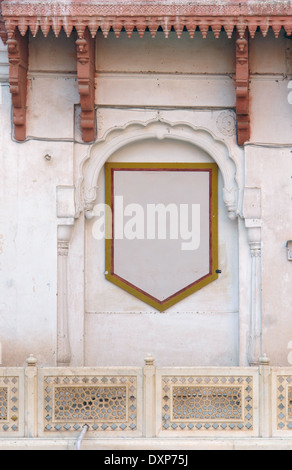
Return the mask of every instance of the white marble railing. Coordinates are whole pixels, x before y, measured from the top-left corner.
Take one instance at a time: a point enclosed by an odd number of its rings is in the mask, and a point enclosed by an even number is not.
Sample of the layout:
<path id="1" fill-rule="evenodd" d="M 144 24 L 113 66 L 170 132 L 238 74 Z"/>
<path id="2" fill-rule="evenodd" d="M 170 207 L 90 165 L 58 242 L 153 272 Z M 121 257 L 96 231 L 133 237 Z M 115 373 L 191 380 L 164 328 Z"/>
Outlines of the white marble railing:
<path id="1" fill-rule="evenodd" d="M 26 368 L 14 368 L 0 367 L 0 438 L 24 438 L 77 439 L 84 426 L 87 425 L 86 438 L 200 438 L 233 438 L 246 437 L 253 438 L 292 437 L 292 368 L 270 367 L 268 358 L 261 358 L 259 367 L 205 368 L 157 368 L 151 355 L 146 358 L 144 368 L 113 367 L 103 368 L 91 368 L 37 367 L 36 360 L 30 355 Z"/>

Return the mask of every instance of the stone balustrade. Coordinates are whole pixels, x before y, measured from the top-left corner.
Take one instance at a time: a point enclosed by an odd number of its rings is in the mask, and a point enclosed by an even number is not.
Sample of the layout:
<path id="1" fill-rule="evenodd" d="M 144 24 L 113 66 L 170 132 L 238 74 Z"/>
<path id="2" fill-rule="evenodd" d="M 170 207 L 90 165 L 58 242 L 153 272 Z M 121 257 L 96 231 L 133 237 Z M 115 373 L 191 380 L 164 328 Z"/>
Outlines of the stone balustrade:
<path id="1" fill-rule="evenodd" d="M 74 448 L 83 427 L 87 424 L 87 431 L 83 443 L 84 448 L 145 448 L 149 448 L 149 443 L 156 448 L 169 448 L 178 444 L 186 449 L 202 446 L 220 445 L 224 447 L 279 447 L 292 445 L 292 368 L 270 367 L 267 356 L 261 358 L 258 367 L 156 368 L 154 358 L 150 355 L 146 356 L 144 368 L 124 367 L 92 368 L 38 367 L 36 359 L 31 355 L 25 368 L 0 368 L 0 449 L 8 449 L 13 445 L 19 448 Z"/>

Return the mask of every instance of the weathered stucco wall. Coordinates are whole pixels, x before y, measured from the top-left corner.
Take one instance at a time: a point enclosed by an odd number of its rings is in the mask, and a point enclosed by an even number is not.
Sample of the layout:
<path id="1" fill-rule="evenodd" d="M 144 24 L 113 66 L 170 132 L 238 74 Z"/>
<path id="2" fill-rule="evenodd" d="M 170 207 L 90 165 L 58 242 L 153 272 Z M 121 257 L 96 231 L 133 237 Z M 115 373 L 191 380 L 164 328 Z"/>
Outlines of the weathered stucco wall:
<path id="1" fill-rule="evenodd" d="M 210 32 L 204 41 L 199 32 L 192 41 L 185 33 L 179 41 L 172 32 L 167 40 L 159 32 L 154 40 L 146 33 L 142 40 L 135 32 L 130 40 L 122 33 L 120 38 L 97 36 L 96 65 L 97 139 L 101 138 L 113 127 L 122 127 L 132 121 L 146 122 L 159 116 L 169 122 L 182 122 L 205 129 L 227 145 L 236 167 L 239 188 L 259 188 L 261 197 L 262 239 L 262 282 L 263 348 L 273 364 L 288 365 L 288 343 L 292 340 L 291 299 L 290 291 L 292 263 L 288 262 L 285 244 L 291 237 L 291 207 L 292 187 L 291 142 L 292 108 L 288 101 L 288 84 L 291 79 L 291 41 L 282 35 L 275 41 L 273 32 L 263 39 L 259 33 L 251 43 L 251 142 L 242 150 L 237 147 L 232 115 L 235 104 L 234 74 L 235 70 L 235 42 L 222 34 L 219 41 Z M 1 162 L 0 185 L 0 263 L 1 269 L 0 336 L 3 352 L 2 362 L 6 365 L 20 365 L 31 351 L 36 355 L 40 364 L 53 365 L 56 361 L 57 335 L 57 241 L 56 186 L 78 186 L 90 147 L 81 143 L 78 125 L 78 94 L 74 40 L 62 34 L 57 40 L 52 34 L 45 40 L 40 32 L 36 38 L 30 40 L 28 99 L 28 140 L 21 144 L 14 142 L 11 136 L 11 100 L 8 85 L 7 57 L 5 47 L 0 48 L 1 103 L 0 108 L 0 154 Z M 73 365 L 138 365 L 148 352 L 153 352 L 159 365 L 246 365 L 247 334 L 249 313 L 250 255 L 246 229 L 242 218 L 230 222 L 223 199 L 222 179 L 220 175 L 219 206 L 220 217 L 219 236 L 219 262 L 222 274 L 219 280 L 178 304 L 168 312 L 160 314 L 104 280 L 104 248 L 91 237 L 92 222 L 84 220 L 83 214 L 76 220 L 69 251 L 69 330 Z M 126 147 L 111 159 L 144 161 L 149 153 L 148 146 Z M 183 146 L 180 161 L 200 160 L 206 158 L 191 147 Z M 161 144 L 160 160 L 177 159 L 178 148 Z M 98 199 L 103 197 L 103 174 L 100 174 Z M 230 120 L 221 120 L 226 110 Z"/>

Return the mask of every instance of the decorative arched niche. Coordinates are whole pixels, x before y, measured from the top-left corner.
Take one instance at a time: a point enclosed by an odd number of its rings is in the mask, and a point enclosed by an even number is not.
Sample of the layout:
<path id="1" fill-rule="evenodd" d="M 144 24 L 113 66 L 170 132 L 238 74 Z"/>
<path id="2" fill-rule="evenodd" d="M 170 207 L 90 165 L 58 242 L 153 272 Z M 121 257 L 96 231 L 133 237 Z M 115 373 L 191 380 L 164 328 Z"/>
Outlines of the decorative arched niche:
<path id="1" fill-rule="evenodd" d="M 130 122 L 123 127 L 110 129 L 103 138 L 95 143 L 91 149 L 86 164 L 83 183 L 83 198 L 85 214 L 90 219 L 92 209 L 97 196 L 97 183 L 100 171 L 110 157 L 120 149 L 132 143 L 146 141 L 152 139 L 159 141 L 165 140 L 169 140 L 189 143 L 201 149 L 208 154 L 217 164 L 222 174 L 224 182 L 223 195 L 223 199 L 227 209 L 229 218 L 234 220 L 240 211 L 239 208 L 239 185 L 237 179 L 235 162 L 230 158 L 230 153 L 227 146 L 223 141 L 216 139 L 214 135 L 208 130 L 200 128 L 196 128 L 183 122 L 171 123 L 160 118 L 145 122 Z"/>
<path id="2" fill-rule="evenodd" d="M 133 146 L 148 143 L 161 143 L 166 142 L 172 145 L 186 144 L 205 153 L 211 160 L 217 164 L 220 171 L 221 184 L 218 196 L 222 202 L 226 219 L 236 232 L 240 225 L 247 233 L 251 256 L 248 269 L 250 281 L 245 278 L 242 287 L 238 286 L 242 280 L 238 263 L 239 245 L 232 261 L 236 266 L 237 272 L 232 281 L 237 290 L 237 296 L 240 289 L 244 289 L 247 295 L 242 312 L 238 297 L 236 320 L 232 327 L 234 336 L 237 327 L 240 335 L 234 340 L 237 344 L 234 354 L 237 358 L 229 362 L 223 359 L 222 363 L 231 365 L 253 363 L 257 362 L 261 349 L 261 324 L 260 273 L 261 269 L 260 262 L 261 239 L 260 232 L 260 221 L 252 220 L 251 226 L 248 213 L 244 214 L 244 201 L 245 193 L 249 195 L 249 188 L 244 188 L 244 181 L 243 150 L 233 146 L 231 151 L 225 140 L 221 140 L 210 131 L 203 128 L 198 128 L 184 122 L 177 122 L 173 123 L 159 118 L 145 122 L 129 122 L 124 126 L 110 129 L 102 138 L 92 145 L 86 158 L 82 164 L 82 176 L 78 182 L 77 197 L 79 207 L 78 216 L 83 211 L 89 227 L 94 216 L 94 207 L 103 189 L 98 187 L 98 181 L 103 181 L 102 175 L 106 162 L 115 160 L 115 156 L 122 152 L 127 153 L 127 149 Z M 99 319 L 109 311 L 105 306 L 88 306 L 85 287 L 85 313 L 99 313 Z M 98 258 L 99 268 L 99 275 L 103 276 L 104 259 Z M 108 289 L 108 283 L 103 285 L 96 297 L 98 305 L 102 288 Z M 85 343 L 95 342 L 94 337 L 87 338 L 85 331 Z M 88 326 L 89 337 L 95 327 L 99 331 L 99 326 Z M 110 311 L 118 314 L 124 311 L 120 307 L 116 312 L 114 308 Z M 194 359 L 198 351 L 194 348 L 192 360 L 195 365 Z M 222 330 L 222 343 L 228 332 Z M 211 366 L 218 352 L 214 351 L 214 357 L 210 359 Z M 88 251 L 84 258 L 86 266 L 86 256 L 92 257 Z M 235 223 L 237 218 L 242 220 L 239 225 Z M 90 322 L 96 316 L 89 314 Z M 103 257 L 101 249 L 98 254 Z M 147 340 L 143 348 L 147 348 Z M 122 299 L 120 305 L 124 305 Z M 105 318 L 103 325 L 107 323 Z M 241 243 L 238 238 L 237 243 Z"/>
<path id="3" fill-rule="evenodd" d="M 93 146 L 85 179 L 85 194 L 86 214 L 89 219 L 99 211 L 99 219 L 90 231 L 95 238 L 97 227 L 105 226 L 100 217 L 100 211 L 104 212 L 104 201 L 107 213 L 104 278 L 159 311 L 166 311 L 189 296 L 218 279 L 219 272 L 219 239 L 218 235 L 219 213 L 223 213 L 221 199 L 226 204 L 228 217 L 233 220 L 236 216 L 238 191 L 235 180 L 235 166 L 230 158 L 227 147 L 205 130 L 197 129 L 182 123 L 174 124 L 159 119 L 145 123 L 130 123 L 124 129 L 110 131 L 104 139 Z M 98 180 L 101 187 L 105 181 L 105 190 L 96 188 Z M 94 253 L 94 247 L 89 240 L 87 244 Z M 235 258 L 239 247 L 233 245 Z M 99 175 L 105 166 L 105 175 Z M 236 292 L 235 281 L 230 280 Z M 225 309 L 232 306 L 224 302 Z M 93 272 L 92 278 L 96 278 L 98 274 Z M 101 193 L 106 194 L 103 202 Z M 218 167 L 223 169 L 218 175 Z M 97 202 L 93 210 L 92 203 Z M 237 238 L 234 232 L 232 239 Z M 123 227 L 118 227 L 119 221 Z M 219 179 L 220 185 L 218 198 Z"/>

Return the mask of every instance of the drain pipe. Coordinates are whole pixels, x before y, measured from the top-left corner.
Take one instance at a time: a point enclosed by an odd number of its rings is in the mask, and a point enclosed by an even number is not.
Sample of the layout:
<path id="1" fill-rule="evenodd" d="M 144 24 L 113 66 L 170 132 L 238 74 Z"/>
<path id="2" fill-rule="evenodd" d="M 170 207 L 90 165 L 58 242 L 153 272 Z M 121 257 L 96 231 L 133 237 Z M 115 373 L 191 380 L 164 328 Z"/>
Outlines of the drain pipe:
<path id="1" fill-rule="evenodd" d="M 80 450 L 82 442 L 83 439 L 86 433 L 89 428 L 89 427 L 86 423 L 83 427 L 77 442 L 77 449 L 75 450 Z"/>

